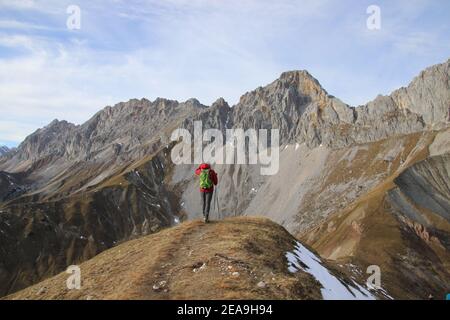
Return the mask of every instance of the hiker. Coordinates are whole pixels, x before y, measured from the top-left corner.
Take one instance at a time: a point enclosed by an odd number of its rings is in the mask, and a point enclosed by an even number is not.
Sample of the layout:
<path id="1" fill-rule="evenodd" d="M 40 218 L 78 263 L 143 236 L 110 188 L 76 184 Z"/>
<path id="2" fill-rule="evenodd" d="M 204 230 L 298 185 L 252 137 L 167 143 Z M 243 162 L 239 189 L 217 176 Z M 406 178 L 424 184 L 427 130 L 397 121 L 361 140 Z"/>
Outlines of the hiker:
<path id="1" fill-rule="evenodd" d="M 211 167 L 208 163 L 203 163 L 195 170 L 195 174 L 200 177 L 200 190 L 202 201 L 202 207 L 204 220 L 205 224 L 209 222 L 209 216 L 210 206 L 213 195 L 214 185 L 217 185 L 218 181 L 217 175 L 215 171 Z"/>

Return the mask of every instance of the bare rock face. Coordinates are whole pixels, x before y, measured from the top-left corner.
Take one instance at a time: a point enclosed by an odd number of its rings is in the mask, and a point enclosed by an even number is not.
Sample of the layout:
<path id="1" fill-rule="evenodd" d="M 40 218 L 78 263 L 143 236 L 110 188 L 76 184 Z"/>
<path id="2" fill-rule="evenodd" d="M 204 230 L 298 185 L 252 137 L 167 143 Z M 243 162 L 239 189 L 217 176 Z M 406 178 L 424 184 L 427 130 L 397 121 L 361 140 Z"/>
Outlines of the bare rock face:
<path id="1" fill-rule="evenodd" d="M 199 110 L 199 112 L 193 112 L 183 120 L 182 127 L 188 130 L 192 133 L 193 131 L 194 121 L 201 121 L 203 129 L 217 129 L 224 133 L 226 129 L 230 129 L 232 126 L 232 110 L 233 110 L 223 98 L 218 98 L 210 107 Z"/>
<path id="2" fill-rule="evenodd" d="M 450 154 L 446 154 L 439 156 L 431 157 L 405 170 L 395 181 L 403 197 L 409 199 L 417 206 L 435 213 L 445 219 L 450 223 Z M 410 218 L 420 223 L 424 221 L 419 218 L 419 213 L 414 213 L 406 209 Z"/>
<path id="3" fill-rule="evenodd" d="M 280 174 L 275 177 L 261 177 L 253 167 L 228 165 L 218 167 L 222 188 L 218 198 L 222 208 L 229 216 L 245 210 L 245 214 L 266 214 L 287 226 L 290 231 L 295 229 L 297 212 L 303 212 L 300 223 L 304 228 L 315 223 L 318 217 L 324 217 L 353 200 L 378 182 L 401 162 L 408 158 L 408 143 L 418 143 L 422 149 L 430 142 L 426 139 L 410 141 L 403 139 L 396 140 L 397 137 L 444 128 L 449 125 L 445 117 L 427 119 L 427 108 L 436 113 L 445 114 L 448 110 L 450 89 L 448 82 L 450 60 L 443 64 L 428 68 L 407 87 L 396 91 L 390 96 L 380 96 L 363 106 L 352 107 L 329 95 L 307 71 L 293 71 L 283 73 L 280 78 L 268 85 L 244 94 L 237 105 L 231 108 L 223 108 L 223 112 L 219 117 L 215 107 L 204 109 L 200 115 L 185 119 L 185 127 L 192 129 L 193 120 L 203 120 L 204 127 L 227 128 L 279 128 L 281 144 L 292 145 L 296 150 L 282 150 Z M 341 160 L 338 154 L 356 164 L 355 172 L 340 176 L 341 182 L 347 177 L 354 177 L 354 181 L 346 184 L 332 181 L 334 171 L 331 167 Z M 189 215 L 195 216 L 199 211 L 196 201 L 196 186 L 187 172 L 186 176 L 189 181 L 182 197 Z M 418 103 L 412 105 L 404 101 L 414 101 L 420 86 L 430 86 L 434 81 L 440 93 L 429 95 L 429 99 L 437 99 L 432 103 L 424 101 L 427 106 L 417 109 Z M 288 188 L 293 190 L 288 198 L 282 187 L 275 190 L 273 186 L 282 186 L 286 181 L 297 181 L 298 187 Z M 368 174 L 363 175 L 357 166 L 377 163 Z M 324 198 L 312 208 L 308 199 L 315 197 Z M 375 152 L 383 154 L 384 165 L 378 163 Z M 389 139 L 385 144 L 370 146 L 366 144 Z M 366 159 L 364 163 L 352 161 L 354 157 Z M 339 170 L 351 170 L 351 165 L 339 167 Z M 329 149 L 342 151 L 327 155 Z M 329 180 L 323 181 L 325 174 L 330 174 Z M 331 181 L 337 186 L 324 186 Z M 304 150 L 303 145 L 316 151 Z M 357 145 L 367 145 L 359 150 Z M 327 163 L 321 166 L 325 158 Z M 435 90 L 430 87 L 429 92 Z"/>
<path id="4" fill-rule="evenodd" d="M 16 167 L 29 168 L 33 162 L 48 157 L 55 157 L 62 158 L 67 161 L 107 161 L 113 158 L 121 162 L 131 159 L 135 159 L 152 152 L 151 143 L 160 141 L 160 137 L 168 134 L 164 131 L 176 126 L 189 115 L 205 108 L 194 98 L 183 103 L 159 98 L 152 102 L 146 99 L 133 99 L 124 103 L 119 103 L 113 107 L 107 107 L 100 111 L 84 124 L 78 126 L 64 121 L 55 120 L 45 127 L 30 135 L 18 148 L 16 154 L 0 163 L 0 167 L 14 171 Z"/>
<path id="5" fill-rule="evenodd" d="M 450 59 L 446 63 L 428 68 L 415 78 L 407 88 L 403 88 L 393 92 L 391 96 L 379 96 L 375 100 L 357 108 L 345 104 L 337 98 L 330 96 L 307 71 L 296 71 L 283 73 L 280 78 L 267 86 L 245 94 L 233 109 L 233 126 L 245 128 L 278 128 L 283 142 L 304 142 L 313 147 L 322 144 L 332 147 L 342 147 L 354 144 L 380 140 L 395 135 L 412 133 L 432 128 L 436 129 L 445 127 L 448 123 L 448 116 L 450 100 Z"/>
<path id="6" fill-rule="evenodd" d="M 325 104 L 329 102 L 327 93 L 321 88 L 320 84 L 305 71 L 287 72 L 282 74 L 280 78 L 267 86 L 263 88 L 259 88 L 242 96 L 237 106 L 235 106 L 233 115 L 235 127 L 260 129 L 259 128 L 269 129 L 276 128 L 280 130 L 280 135 L 284 141 L 292 140 L 295 136 L 297 126 L 302 118 L 309 117 L 310 109 L 314 109 L 321 102 Z M 304 128 L 306 133 L 310 126 Z"/>
<path id="7" fill-rule="evenodd" d="M 449 80 L 450 60 L 445 63 L 428 68 L 412 81 L 408 87 L 397 90 L 390 96 L 379 96 L 375 100 L 357 108 L 349 106 L 326 92 L 317 81 L 306 71 L 294 71 L 282 73 L 281 77 L 268 85 L 244 94 L 237 105 L 231 108 L 222 98 L 209 107 L 203 105 L 194 98 L 183 103 L 159 98 L 152 102 L 146 99 L 133 99 L 127 102 L 104 108 L 85 123 L 79 126 L 63 121 L 55 120 L 46 127 L 38 130 L 25 139 L 14 154 L 0 161 L 0 169 L 12 171 L 29 167 L 33 162 L 46 157 L 60 157 L 71 161 L 106 160 L 113 157 L 119 161 L 132 160 L 157 150 L 163 143 L 167 143 L 171 130 L 180 126 L 192 129 L 193 120 L 202 120 L 205 128 L 216 128 L 222 130 L 229 128 L 279 129 L 282 143 L 304 142 L 312 148 L 321 144 L 332 147 L 339 147 L 380 140 L 391 136 L 417 132 L 427 129 L 439 129 L 448 125 L 450 94 Z"/>
<path id="8" fill-rule="evenodd" d="M 449 122 L 450 83 L 450 60 L 445 63 L 430 67 L 420 73 L 410 84 L 407 88 L 402 88 L 394 92 L 391 96 L 396 105 L 401 109 L 407 109 L 421 116 L 425 124 L 434 127 L 432 128 L 441 127 Z"/>

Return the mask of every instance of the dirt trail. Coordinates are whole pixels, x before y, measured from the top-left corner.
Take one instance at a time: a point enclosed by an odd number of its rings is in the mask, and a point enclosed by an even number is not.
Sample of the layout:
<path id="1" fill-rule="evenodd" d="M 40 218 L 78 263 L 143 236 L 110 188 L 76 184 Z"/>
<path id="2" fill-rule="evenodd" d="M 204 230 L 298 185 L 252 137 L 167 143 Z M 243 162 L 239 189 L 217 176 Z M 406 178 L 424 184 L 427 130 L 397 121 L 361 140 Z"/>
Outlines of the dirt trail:
<path id="1" fill-rule="evenodd" d="M 138 296 L 148 299 L 169 299 L 171 296 L 170 288 L 173 283 L 174 278 L 181 272 L 185 270 L 191 271 L 202 266 L 206 262 L 200 261 L 193 263 L 193 257 L 194 247 L 197 251 L 202 252 L 202 247 L 208 244 L 203 242 L 206 233 L 211 230 L 211 225 L 215 223 L 205 224 L 199 221 L 195 221 L 182 231 L 179 237 L 172 239 L 165 249 L 165 254 L 159 258 L 157 262 L 148 271 L 143 273 L 140 279 L 144 285 L 138 292 Z M 125 291 L 124 296 L 129 295 Z"/>

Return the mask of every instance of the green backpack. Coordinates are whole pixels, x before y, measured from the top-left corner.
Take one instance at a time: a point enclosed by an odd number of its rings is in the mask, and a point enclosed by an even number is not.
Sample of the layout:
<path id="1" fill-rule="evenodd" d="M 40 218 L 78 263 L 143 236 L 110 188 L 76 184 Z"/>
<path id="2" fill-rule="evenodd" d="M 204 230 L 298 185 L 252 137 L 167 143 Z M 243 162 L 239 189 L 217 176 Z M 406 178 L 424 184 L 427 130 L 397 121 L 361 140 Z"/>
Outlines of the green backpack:
<path id="1" fill-rule="evenodd" d="M 210 169 L 203 169 L 200 174 L 200 187 L 203 189 L 208 189 L 212 187 L 213 185 L 213 183 L 210 177 L 209 170 Z"/>

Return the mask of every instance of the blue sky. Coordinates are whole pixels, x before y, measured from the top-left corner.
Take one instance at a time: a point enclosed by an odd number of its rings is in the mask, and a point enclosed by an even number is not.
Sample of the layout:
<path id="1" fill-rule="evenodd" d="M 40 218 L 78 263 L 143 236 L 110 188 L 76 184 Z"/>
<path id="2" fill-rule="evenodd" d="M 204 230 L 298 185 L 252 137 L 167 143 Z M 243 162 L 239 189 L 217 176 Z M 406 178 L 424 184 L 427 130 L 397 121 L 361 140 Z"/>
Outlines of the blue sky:
<path id="1" fill-rule="evenodd" d="M 0 144 L 17 145 L 29 134 L 56 118 L 63 119 L 79 124 L 85 121 L 104 106 L 134 98 L 149 98 L 163 97 L 183 101 L 193 97 L 208 105 L 222 96 L 232 105 L 237 103 L 242 94 L 274 80 L 285 70 L 305 69 L 318 79 L 329 93 L 352 105 L 360 105 L 372 100 L 378 93 L 387 94 L 399 87 L 404 86 L 425 67 L 446 61 L 450 56 L 450 1 L 400 0 L 381 1 L 347 0 L 270 1 L 260 0 L 88 0 L 0 0 Z M 81 29 L 71 31 L 66 27 L 67 7 L 73 4 L 81 8 Z M 366 11 L 369 5 L 378 5 L 381 11 L 381 30 L 369 30 L 365 24 L 369 15 Z"/>

